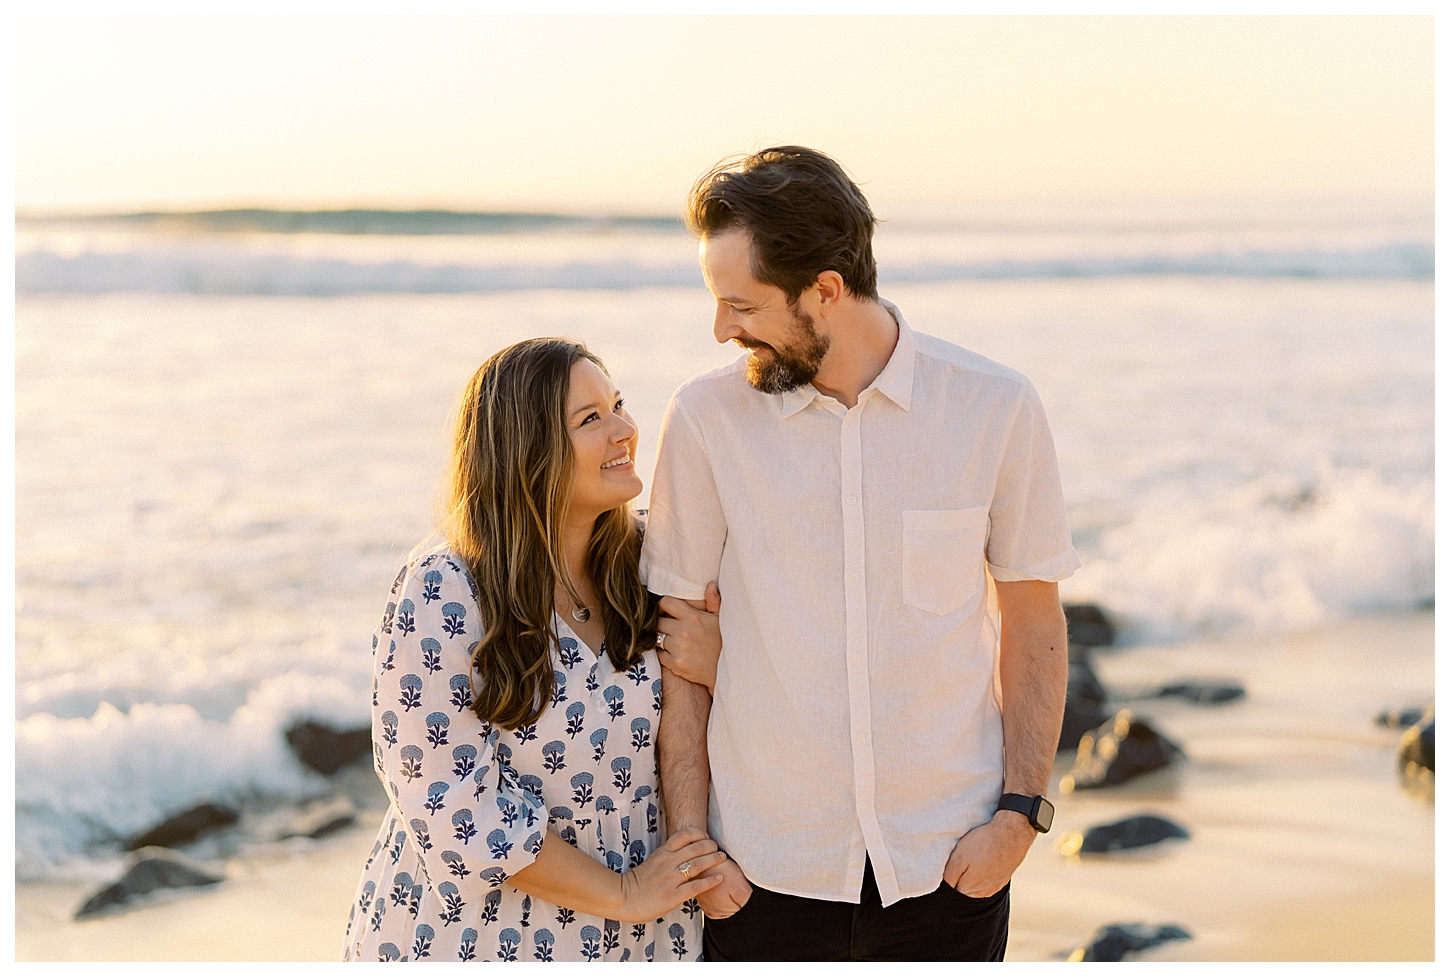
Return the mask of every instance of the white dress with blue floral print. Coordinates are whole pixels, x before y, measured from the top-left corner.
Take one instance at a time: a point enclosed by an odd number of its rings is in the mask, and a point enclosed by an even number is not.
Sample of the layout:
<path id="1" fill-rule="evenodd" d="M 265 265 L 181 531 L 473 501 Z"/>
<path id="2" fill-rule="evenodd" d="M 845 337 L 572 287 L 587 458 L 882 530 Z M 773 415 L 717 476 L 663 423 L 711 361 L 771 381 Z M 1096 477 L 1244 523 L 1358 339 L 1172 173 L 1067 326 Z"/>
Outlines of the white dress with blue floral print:
<path id="1" fill-rule="evenodd" d="M 534 862 L 547 829 L 618 873 L 641 863 L 663 840 L 654 744 L 661 704 L 660 665 L 653 649 L 625 673 L 591 651 L 556 614 L 560 647 L 554 650 L 556 695 L 535 724 L 508 731 L 480 721 L 472 709 L 470 648 L 482 637 L 474 586 L 457 555 L 443 549 L 401 570 L 374 638 L 373 740 L 375 768 L 392 801 L 355 893 L 345 940 L 344 960 L 694 961 L 700 958 L 702 913 L 694 899 L 652 923 L 634 924 L 584 914 L 533 898 L 508 884 L 507 877 Z"/>

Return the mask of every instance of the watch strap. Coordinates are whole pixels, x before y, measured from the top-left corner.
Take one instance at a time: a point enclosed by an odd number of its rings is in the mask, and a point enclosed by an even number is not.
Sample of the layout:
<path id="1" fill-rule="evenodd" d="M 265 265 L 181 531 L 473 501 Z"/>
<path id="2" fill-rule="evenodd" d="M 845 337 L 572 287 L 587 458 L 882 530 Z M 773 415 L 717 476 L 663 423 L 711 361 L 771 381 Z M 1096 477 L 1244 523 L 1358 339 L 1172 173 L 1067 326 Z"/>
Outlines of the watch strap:
<path id="1" fill-rule="evenodd" d="M 1019 813 L 1028 818 L 1029 822 L 1036 831 L 1043 834 L 1048 829 L 1041 824 L 1038 816 L 1041 804 L 1046 800 L 1041 795 L 1033 796 L 1011 793 L 1003 793 L 999 799 L 997 806 L 998 811 L 1007 810 Z"/>

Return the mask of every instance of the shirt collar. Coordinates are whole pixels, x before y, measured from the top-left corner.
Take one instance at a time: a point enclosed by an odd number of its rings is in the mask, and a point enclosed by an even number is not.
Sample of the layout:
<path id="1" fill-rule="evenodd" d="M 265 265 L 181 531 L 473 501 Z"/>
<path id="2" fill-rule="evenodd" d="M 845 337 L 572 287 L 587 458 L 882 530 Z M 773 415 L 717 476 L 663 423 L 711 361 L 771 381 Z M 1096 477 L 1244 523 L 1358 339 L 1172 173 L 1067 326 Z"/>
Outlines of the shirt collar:
<path id="1" fill-rule="evenodd" d="M 863 400 L 872 390 L 878 390 L 903 410 L 909 411 L 915 371 L 915 344 L 913 335 L 897 307 L 892 303 L 883 299 L 881 303 L 892 316 L 898 327 L 898 337 L 894 351 L 882 371 L 862 393 Z M 780 395 L 782 417 L 790 417 L 802 410 L 823 395 L 811 384 L 806 384 Z"/>

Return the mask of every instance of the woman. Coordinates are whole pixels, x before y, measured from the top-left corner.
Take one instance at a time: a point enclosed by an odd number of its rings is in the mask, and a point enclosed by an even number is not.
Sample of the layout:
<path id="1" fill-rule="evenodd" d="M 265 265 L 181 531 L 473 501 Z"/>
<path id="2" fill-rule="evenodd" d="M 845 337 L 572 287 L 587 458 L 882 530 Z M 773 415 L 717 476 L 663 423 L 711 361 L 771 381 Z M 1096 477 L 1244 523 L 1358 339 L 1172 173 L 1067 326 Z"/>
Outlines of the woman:
<path id="1" fill-rule="evenodd" d="M 726 858 L 700 829 L 683 830 L 663 841 L 654 745 L 662 699 L 654 602 L 637 579 L 641 529 L 627 505 L 643 488 L 633 464 L 638 432 L 601 363 L 579 343 L 535 338 L 490 356 L 464 390 L 456 426 L 444 529 L 448 546 L 402 568 L 374 639 L 374 764 L 392 802 L 358 887 L 346 935 L 345 960 L 696 960 L 700 954 L 700 911 L 693 898 L 722 880 L 710 871 Z M 718 631 L 672 623 L 670 647 L 719 645 Z"/>

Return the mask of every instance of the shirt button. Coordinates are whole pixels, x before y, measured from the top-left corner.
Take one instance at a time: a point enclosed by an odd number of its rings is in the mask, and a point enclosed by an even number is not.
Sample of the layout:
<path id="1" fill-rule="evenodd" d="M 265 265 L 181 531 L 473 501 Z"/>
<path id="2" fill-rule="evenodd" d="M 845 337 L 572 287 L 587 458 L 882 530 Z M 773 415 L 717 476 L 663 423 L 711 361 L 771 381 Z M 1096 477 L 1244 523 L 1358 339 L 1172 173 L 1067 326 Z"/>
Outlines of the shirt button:
<path id="1" fill-rule="evenodd" d="M 848 497 L 848 504 L 854 506 L 857 502 L 857 498 L 853 495 Z"/>
<path id="2" fill-rule="evenodd" d="M 861 656 L 858 654 L 853 656 L 852 661 L 859 663 L 861 660 Z"/>
<path id="3" fill-rule="evenodd" d="M 862 741 L 866 738 L 864 732 L 859 732 L 856 734 L 856 738 L 858 741 Z"/>
<path id="4" fill-rule="evenodd" d="M 852 583 L 859 582 L 859 574 L 852 574 L 849 579 Z"/>

